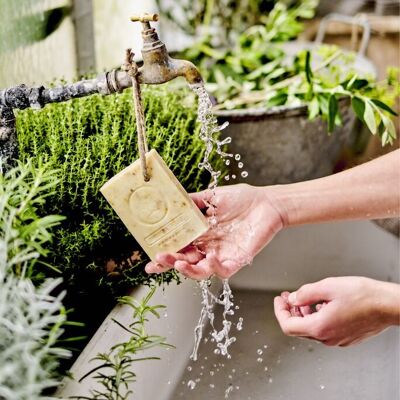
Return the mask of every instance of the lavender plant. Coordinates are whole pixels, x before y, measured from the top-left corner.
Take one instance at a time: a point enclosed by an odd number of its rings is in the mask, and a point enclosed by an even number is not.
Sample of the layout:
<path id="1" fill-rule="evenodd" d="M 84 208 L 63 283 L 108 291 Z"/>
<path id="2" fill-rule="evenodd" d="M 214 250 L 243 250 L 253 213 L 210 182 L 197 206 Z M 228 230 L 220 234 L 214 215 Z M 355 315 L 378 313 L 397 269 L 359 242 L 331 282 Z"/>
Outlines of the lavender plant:
<path id="1" fill-rule="evenodd" d="M 32 268 L 40 256 L 46 256 L 45 244 L 51 240 L 51 228 L 60 221 L 62 217 L 54 216 L 40 217 L 37 212 L 37 207 L 45 202 L 46 198 L 58 182 L 54 178 L 54 172 L 49 172 L 42 168 L 35 169 L 30 162 L 25 165 L 20 164 L 5 175 L 0 175 L 0 400 L 41 400 L 46 398 L 44 391 L 57 385 L 56 371 L 59 364 L 59 359 L 69 357 L 71 352 L 58 346 L 58 341 L 63 332 L 63 327 L 66 323 L 66 311 L 62 303 L 64 292 L 54 294 L 60 283 L 60 279 L 46 279 L 36 287 L 32 280 L 37 276 L 31 276 Z"/>

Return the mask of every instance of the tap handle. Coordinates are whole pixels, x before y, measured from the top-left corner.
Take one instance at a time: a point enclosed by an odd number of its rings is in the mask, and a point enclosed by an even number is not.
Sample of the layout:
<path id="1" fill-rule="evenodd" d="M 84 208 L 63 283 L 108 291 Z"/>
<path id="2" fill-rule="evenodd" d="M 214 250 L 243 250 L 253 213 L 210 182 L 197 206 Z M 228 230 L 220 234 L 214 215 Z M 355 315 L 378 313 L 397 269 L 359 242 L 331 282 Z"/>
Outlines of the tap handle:
<path id="1" fill-rule="evenodd" d="M 154 22 L 159 20 L 159 15 L 157 14 L 151 14 L 145 13 L 141 15 L 135 15 L 131 16 L 130 20 L 133 22 L 143 22 L 141 23 L 149 22 L 153 21 Z"/>

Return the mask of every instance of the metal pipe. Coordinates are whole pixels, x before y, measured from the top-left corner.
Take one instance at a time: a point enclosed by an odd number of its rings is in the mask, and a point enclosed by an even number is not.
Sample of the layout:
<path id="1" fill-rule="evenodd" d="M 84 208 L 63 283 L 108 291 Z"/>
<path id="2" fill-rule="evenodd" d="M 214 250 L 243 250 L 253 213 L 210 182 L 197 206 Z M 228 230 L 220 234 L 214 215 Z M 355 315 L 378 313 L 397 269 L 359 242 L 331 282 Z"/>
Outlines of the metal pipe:
<path id="1" fill-rule="evenodd" d="M 2 115 L 0 122 L 0 163 L 16 157 L 16 144 L 15 121 L 13 109 L 41 108 L 50 103 L 61 102 L 94 94 L 108 95 L 122 91 L 132 86 L 132 79 L 126 71 L 119 69 L 100 74 L 94 79 L 82 80 L 68 85 L 46 88 L 44 86 L 28 87 L 24 84 L 6 89 L 0 90 L 0 107 Z M 202 82 L 201 74 L 194 64 L 188 61 L 174 59 L 170 57 L 164 43 L 160 41 L 156 30 L 150 26 L 150 21 L 157 21 L 159 17 L 155 14 L 145 14 L 141 16 L 133 16 L 130 20 L 141 22 L 143 26 L 142 36 L 143 40 L 142 54 L 143 58 L 143 65 L 138 69 L 137 80 L 140 84 L 162 84 L 178 77 L 184 77 L 190 85 Z"/>
<path id="2" fill-rule="evenodd" d="M 12 108 L 8 107 L 0 106 L 0 174 L 7 170 L 14 165 L 16 159 L 18 154 L 16 127 L 15 118 Z"/>

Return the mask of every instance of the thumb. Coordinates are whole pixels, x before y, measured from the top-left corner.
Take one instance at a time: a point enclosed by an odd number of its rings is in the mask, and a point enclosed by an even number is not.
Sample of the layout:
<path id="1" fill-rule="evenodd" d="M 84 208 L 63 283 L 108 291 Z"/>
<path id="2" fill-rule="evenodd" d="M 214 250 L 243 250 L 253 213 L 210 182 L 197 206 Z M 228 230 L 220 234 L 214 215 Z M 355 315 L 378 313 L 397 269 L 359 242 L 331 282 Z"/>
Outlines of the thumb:
<path id="1" fill-rule="evenodd" d="M 314 304 L 319 303 L 323 301 L 328 301 L 332 300 L 331 295 L 331 288 L 326 279 L 317 282 L 309 284 L 305 284 L 296 291 L 291 293 L 288 297 L 288 302 L 293 306 L 305 306 Z"/>

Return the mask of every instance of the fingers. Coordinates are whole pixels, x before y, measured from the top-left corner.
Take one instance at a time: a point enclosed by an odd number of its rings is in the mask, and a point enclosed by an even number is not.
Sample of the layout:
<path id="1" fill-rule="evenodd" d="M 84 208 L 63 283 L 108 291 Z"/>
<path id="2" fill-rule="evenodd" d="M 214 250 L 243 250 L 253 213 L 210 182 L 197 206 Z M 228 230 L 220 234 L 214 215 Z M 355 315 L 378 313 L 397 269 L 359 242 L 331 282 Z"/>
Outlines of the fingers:
<path id="1" fill-rule="evenodd" d="M 291 293 L 288 298 L 289 303 L 294 306 L 306 306 L 325 301 L 328 301 L 332 299 L 331 287 L 327 278 L 323 280 L 315 283 L 309 284 L 304 285 L 295 292 Z"/>
<path id="2" fill-rule="evenodd" d="M 197 193 L 191 193 L 190 196 L 191 198 L 197 206 L 198 208 L 203 209 L 208 208 L 209 204 L 212 194 L 209 190 L 205 190 Z"/>
<path id="3" fill-rule="evenodd" d="M 300 307 L 296 306 L 290 306 L 290 311 L 292 316 L 300 316 L 300 317 L 311 314 L 314 312 L 310 306 L 304 306 Z M 290 292 L 286 291 L 281 293 L 281 297 L 287 302 L 289 302 L 288 297 L 289 299 Z"/>
<path id="4" fill-rule="evenodd" d="M 156 255 L 156 261 L 165 267 L 174 268 L 175 263 L 179 260 L 188 262 L 189 263 L 194 264 L 201 260 L 204 256 L 197 247 L 193 246 L 189 246 L 178 253 L 160 253 Z"/>
<path id="5" fill-rule="evenodd" d="M 158 263 L 154 262 L 149 262 L 145 267 L 145 269 L 146 273 L 151 274 L 156 273 L 158 274 L 163 273 L 169 270 L 172 267 L 167 267 Z"/>
<path id="6" fill-rule="evenodd" d="M 175 264 L 175 269 L 181 273 L 186 277 L 196 280 L 204 280 L 210 278 L 211 275 L 213 275 L 212 267 L 209 260 L 203 259 L 194 265 L 189 263 L 185 261 L 177 261 Z"/>
<path id="7" fill-rule="evenodd" d="M 299 307 L 300 311 L 302 315 L 302 316 L 306 316 L 312 314 L 313 312 L 313 310 L 311 306 L 303 306 Z"/>
<path id="8" fill-rule="evenodd" d="M 274 300 L 274 309 L 276 317 L 278 321 L 283 332 L 287 335 L 291 336 L 314 337 L 313 333 L 313 329 L 315 322 L 317 314 L 306 315 L 308 317 L 297 316 L 293 316 L 290 309 L 290 305 L 285 301 L 283 297 L 277 296 Z"/>
<path id="9" fill-rule="evenodd" d="M 322 303 L 320 303 L 315 306 L 316 311 L 320 311 L 323 307 L 327 305 L 329 303 L 324 302 Z"/>

